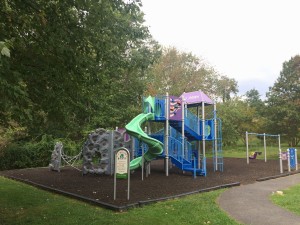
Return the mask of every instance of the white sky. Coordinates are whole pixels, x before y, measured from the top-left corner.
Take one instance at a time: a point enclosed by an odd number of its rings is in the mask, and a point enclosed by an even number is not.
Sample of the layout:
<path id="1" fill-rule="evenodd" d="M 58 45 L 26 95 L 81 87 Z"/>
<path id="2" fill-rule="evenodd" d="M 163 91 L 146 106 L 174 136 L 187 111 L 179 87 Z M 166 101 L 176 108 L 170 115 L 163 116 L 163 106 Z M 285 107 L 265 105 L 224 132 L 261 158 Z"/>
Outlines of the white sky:
<path id="1" fill-rule="evenodd" d="M 211 65 L 221 74 L 237 80 L 241 95 L 253 88 L 257 89 L 264 98 L 268 88 L 274 84 L 282 69 L 282 63 L 289 60 L 297 54 L 300 54 L 300 0 L 142 0 L 143 5 L 142 10 L 145 14 L 146 25 L 149 26 L 150 31 L 154 38 L 163 46 L 174 46 L 182 51 L 191 52 L 195 55 L 206 60 Z"/>

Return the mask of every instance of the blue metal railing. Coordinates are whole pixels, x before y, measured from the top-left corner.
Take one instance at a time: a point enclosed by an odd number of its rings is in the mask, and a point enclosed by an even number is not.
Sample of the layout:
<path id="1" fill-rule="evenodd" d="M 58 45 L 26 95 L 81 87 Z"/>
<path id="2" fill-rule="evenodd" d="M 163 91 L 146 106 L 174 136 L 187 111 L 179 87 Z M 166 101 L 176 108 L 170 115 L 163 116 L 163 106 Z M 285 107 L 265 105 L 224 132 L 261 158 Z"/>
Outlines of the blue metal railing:
<path id="1" fill-rule="evenodd" d="M 184 144 L 185 148 L 185 159 L 191 162 L 193 157 L 192 154 L 193 156 L 192 151 L 192 144 L 190 142 L 189 143 L 185 137 L 184 143 L 186 144 Z"/>
<path id="2" fill-rule="evenodd" d="M 200 133 L 199 120 L 197 116 L 187 109 L 186 109 L 184 121 L 186 126 L 187 126 L 197 134 L 200 135 Z"/>
<path id="3" fill-rule="evenodd" d="M 170 156 L 181 162 L 183 162 L 183 160 L 186 160 L 191 162 L 192 158 L 192 144 L 190 143 L 185 139 L 184 140 L 184 148 L 183 150 L 182 138 L 178 139 L 175 138 L 170 136 L 169 139 L 169 156 Z"/>
<path id="4" fill-rule="evenodd" d="M 205 123 L 205 127 L 203 132 L 202 123 L 203 120 L 198 118 L 197 116 L 190 111 L 188 110 L 186 110 L 185 117 L 185 126 L 186 126 L 198 135 L 200 136 L 204 135 L 205 139 L 208 140 L 213 140 L 214 138 L 214 119 L 206 119 L 204 123 Z"/>
<path id="5" fill-rule="evenodd" d="M 177 139 L 178 139 L 183 136 L 182 135 L 182 134 L 175 129 L 176 128 L 170 127 L 170 129 L 169 136 L 173 137 Z"/>
<path id="6" fill-rule="evenodd" d="M 182 161 L 182 143 L 178 140 L 173 137 L 169 137 L 168 143 L 169 147 L 169 156 L 171 156 L 179 161 Z"/>

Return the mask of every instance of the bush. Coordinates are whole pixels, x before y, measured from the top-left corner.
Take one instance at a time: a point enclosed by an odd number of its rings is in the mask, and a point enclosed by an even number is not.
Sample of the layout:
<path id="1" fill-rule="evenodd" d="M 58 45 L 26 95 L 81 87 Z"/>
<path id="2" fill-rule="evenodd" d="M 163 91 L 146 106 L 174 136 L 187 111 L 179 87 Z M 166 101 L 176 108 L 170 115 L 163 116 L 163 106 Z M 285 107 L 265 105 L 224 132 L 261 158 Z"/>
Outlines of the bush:
<path id="1" fill-rule="evenodd" d="M 50 160 L 51 152 L 53 148 L 54 144 L 54 139 L 50 136 L 44 135 L 40 141 L 36 142 L 23 142 L 23 141 L 12 143 L 4 148 L 0 157 L 0 170 L 17 169 L 31 167 L 43 166 L 47 166 Z"/>
<path id="2" fill-rule="evenodd" d="M 39 167 L 43 167 L 48 166 L 51 158 L 51 154 L 57 141 L 61 141 L 64 146 L 64 152 L 68 155 L 73 156 L 71 155 L 76 155 L 80 152 L 83 142 L 77 143 L 69 139 L 55 139 L 50 135 L 43 135 L 39 141 L 32 142 L 34 141 L 28 142 L 21 141 L 12 143 L 0 150 L 1 154 L 0 155 L 0 170 L 19 169 L 24 168 Z"/>

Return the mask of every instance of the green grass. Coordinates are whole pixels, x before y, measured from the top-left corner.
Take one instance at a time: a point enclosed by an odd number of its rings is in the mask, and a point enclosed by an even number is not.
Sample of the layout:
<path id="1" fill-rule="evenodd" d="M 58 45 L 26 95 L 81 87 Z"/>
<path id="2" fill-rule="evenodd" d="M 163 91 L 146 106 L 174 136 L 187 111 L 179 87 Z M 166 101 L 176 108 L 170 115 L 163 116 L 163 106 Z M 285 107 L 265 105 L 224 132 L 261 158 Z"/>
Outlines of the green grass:
<path id="1" fill-rule="evenodd" d="M 283 191 L 283 195 L 276 194 L 271 195 L 271 201 L 275 204 L 290 211 L 296 213 L 294 214 L 300 215 L 300 203 L 299 205 L 300 199 L 300 194 L 299 196 L 300 190 L 300 184 L 296 185 Z"/>
<path id="2" fill-rule="evenodd" d="M 220 190 L 211 192 L 193 195 L 173 200 L 166 201 L 153 204 L 139 208 L 132 209 L 126 212 L 120 213 L 93 206 L 82 202 L 44 191 L 19 182 L 0 177 L 0 225 L 20 224 L 24 225 L 28 224 L 32 225 L 41 224 L 53 225 L 62 224 L 66 225 L 69 224 L 90 224 L 88 225 L 97 224 L 145 224 L 170 224 L 174 225 L 179 224 L 228 224 L 233 225 L 237 223 L 226 215 L 216 204 L 216 198 L 225 190 Z"/>

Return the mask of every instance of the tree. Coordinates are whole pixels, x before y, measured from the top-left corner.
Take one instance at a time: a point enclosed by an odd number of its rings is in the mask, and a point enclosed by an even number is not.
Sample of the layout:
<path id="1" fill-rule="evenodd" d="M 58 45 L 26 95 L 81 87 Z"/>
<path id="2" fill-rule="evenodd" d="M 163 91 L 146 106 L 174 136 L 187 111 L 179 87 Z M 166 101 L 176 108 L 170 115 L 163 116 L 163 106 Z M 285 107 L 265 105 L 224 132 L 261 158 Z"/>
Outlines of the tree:
<path id="1" fill-rule="evenodd" d="M 267 94 L 267 104 L 268 126 L 269 130 L 276 131 L 276 133 L 281 134 L 288 141 L 291 146 L 296 146 L 300 139 L 300 113 L 299 115 L 300 107 L 300 79 L 299 81 L 300 73 L 300 55 L 295 55 L 297 56 L 291 58 L 290 60 L 283 63 L 283 67 L 278 78 Z"/>
<path id="2" fill-rule="evenodd" d="M 223 93 L 220 89 L 224 90 L 225 88 L 228 94 L 237 92 L 236 82 L 234 79 L 230 79 L 225 76 L 221 76 L 210 66 L 201 59 L 191 53 L 181 52 L 174 47 L 164 48 L 162 56 L 158 60 L 153 66 L 149 73 L 150 73 L 150 77 L 148 85 L 148 92 L 151 94 L 164 94 L 168 92 L 173 95 L 179 96 L 184 92 L 189 92 L 199 90 L 201 90 L 209 95 L 217 97 L 223 97 Z"/>
<path id="3" fill-rule="evenodd" d="M 255 89 L 250 89 L 252 90 L 247 91 L 245 95 L 246 97 L 246 101 L 249 105 L 250 106 L 256 108 L 258 108 L 262 106 L 263 105 L 263 101 L 261 100 L 259 92 Z"/>
<path id="4" fill-rule="evenodd" d="M 252 90 L 247 91 L 245 97 L 246 95 L 246 101 L 249 106 L 255 109 L 256 113 L 255 113 L 257 118 L 259 119 L 263 119 L 265 112 L 265 103 L 261 100 L 259 92 L 255 89 L 250 89 Z"/>
<path id="5" fill-rule="evenodd" d="M 130 1 L 126 3 L 122 0 L 82 1 L 59 1 L 5 0 L 0 2 L 0 40 L 8 40 L 11 44 L 12 48 L 10 60 L 1 61 L 0 80 L 1 89 L 0 124 L 6 128 L 15 124 L 26 127 L 29 137 L 36 137 L 43 133 L 61 137 L 69 135 L 77 137 L 89 122 L 96 126 L 112 127 L 125 119 L 124 113 L 137 102 L 137 98 L 143 94 L 146 71 L 150 64 L 154 62 L 159 51 L 156 43 L 152 40 L 148 30 L 143 24 L 143 14 L 140 10 L 141 4 L 139 0 Z"/>
<path id="6" fill-rule="evenodd" d="M 251 107 L 245 102 L 238 98 L 234 98 L 226 102 L 218 104 L 217 109 L 218 107 L 218 114 L 222 121 L 222 141 L 225 146 L 234 145 L 236 144 L 238 140 L 242 138 L 242 141 L 245 137 L 245 132 L 250 131 L 259 130 L 260 125 L 259 121 L 255 117 L 255 109 Z"/>
<path id="7" fill-rule="evenodd" d="M 232 78 L 228 78 L 227 76 L 221 76 L 221 77 L 218 81 L 216 92 L 218 96 L 220 96 L 223 102 L 225 102 L 231 99 L 231 94 L 237 94 L 238 91 L 237 82 L 236 80 Z"/>

